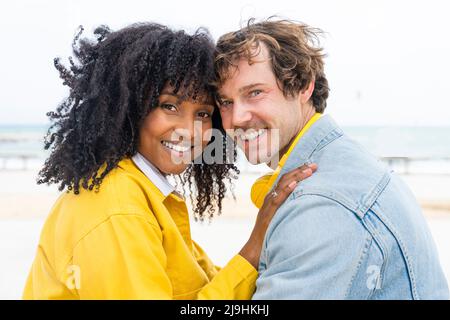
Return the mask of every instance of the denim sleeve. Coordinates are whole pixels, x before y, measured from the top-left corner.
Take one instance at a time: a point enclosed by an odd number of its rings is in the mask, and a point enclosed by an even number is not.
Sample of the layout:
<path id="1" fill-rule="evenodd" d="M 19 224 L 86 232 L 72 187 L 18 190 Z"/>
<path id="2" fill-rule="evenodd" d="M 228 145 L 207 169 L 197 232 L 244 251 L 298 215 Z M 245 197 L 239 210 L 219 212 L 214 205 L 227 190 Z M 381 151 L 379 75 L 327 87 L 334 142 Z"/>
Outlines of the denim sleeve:
<path id="1" fill-rule="evenodd" d="M 331 199 L 315 195 L 302 195 L 290 199 L 278 210 L 267 232 L 260 263 L 260 276 L 256 283 L 257 289 L 252 299 L 345 299 L 353 280 L 364 257 L 370 238 L 368 233 L 356 215 L 345 207 Z"/>

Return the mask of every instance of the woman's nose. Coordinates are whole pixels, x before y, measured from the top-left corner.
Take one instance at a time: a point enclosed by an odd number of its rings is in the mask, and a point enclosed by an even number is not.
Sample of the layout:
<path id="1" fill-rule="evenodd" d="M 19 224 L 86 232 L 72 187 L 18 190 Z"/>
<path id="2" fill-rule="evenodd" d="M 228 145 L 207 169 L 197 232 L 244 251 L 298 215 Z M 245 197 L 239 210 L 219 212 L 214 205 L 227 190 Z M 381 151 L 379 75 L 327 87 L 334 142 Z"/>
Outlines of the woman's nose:
<path id="1" fill-rule="evenodd" d="M 185 120 L 179 123 L 176 127 L 173 132 L 174 139 L 175 141 L 179 141 L 193 143 L 199 134 L 201 135 L 202 128 L 202 124 L 201 121 L 196 121 L 193 119 L 185 119 Z"/>

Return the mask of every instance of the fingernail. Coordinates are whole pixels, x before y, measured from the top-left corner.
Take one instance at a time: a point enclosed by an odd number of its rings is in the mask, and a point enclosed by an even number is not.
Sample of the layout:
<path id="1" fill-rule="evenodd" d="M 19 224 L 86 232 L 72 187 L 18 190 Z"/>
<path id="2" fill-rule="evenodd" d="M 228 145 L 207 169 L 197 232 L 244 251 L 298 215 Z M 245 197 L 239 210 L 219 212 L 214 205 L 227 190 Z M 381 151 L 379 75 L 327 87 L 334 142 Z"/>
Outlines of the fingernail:
<path id="1" fill-rule="evenodd" d="M 301 172 L 307 174 L 312 174 L 312 170 L 309 168 L 306 169 Z"/>
<path id="2" fill-rule="evenodd" d="M 296 184 L 297 186 L 297 181 L 294 181 L 292 182 L 287 186 L 291 189 L 295 188 Z"/>

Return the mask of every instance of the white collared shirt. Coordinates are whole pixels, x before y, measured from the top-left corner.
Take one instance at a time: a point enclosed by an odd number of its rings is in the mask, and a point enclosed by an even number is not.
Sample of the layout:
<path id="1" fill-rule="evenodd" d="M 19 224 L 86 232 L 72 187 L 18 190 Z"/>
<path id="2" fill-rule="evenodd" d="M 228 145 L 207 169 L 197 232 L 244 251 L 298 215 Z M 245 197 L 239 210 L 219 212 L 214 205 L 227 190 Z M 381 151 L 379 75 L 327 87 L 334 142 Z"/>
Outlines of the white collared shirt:
<path id="1" fill-rule="evenodd" d="M 132 158 L 133 161 L 136 165 L 147 177 L 162 193 L 166 197 L 176 189 L 170 184 L 165 176 L 161 174 L 161 172 L 142 155 L 140 153 L 136 153 Z"/>

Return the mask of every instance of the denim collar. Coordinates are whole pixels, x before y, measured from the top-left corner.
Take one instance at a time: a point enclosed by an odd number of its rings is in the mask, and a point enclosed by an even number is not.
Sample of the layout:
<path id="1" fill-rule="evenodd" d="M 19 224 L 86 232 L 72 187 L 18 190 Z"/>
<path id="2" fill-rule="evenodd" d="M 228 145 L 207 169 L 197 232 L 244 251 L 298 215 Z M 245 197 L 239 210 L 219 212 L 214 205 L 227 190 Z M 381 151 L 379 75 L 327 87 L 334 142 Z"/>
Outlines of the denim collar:
<path id="1" fill-rule="evenodd" d="M 292 151 L 281 170 L 279 175 L 274 184 L 274 187 L 283 175 L 291 170 L 304 164 L 304 163 L 308 164 L 312 162 L 311 159 L 315 151 L 320 150 L 329 143 L 339 137 L 342 136 L 343 132 L 332 118 L 330 115 L 324 115 L 314 123 L 299 141 Z"/>

